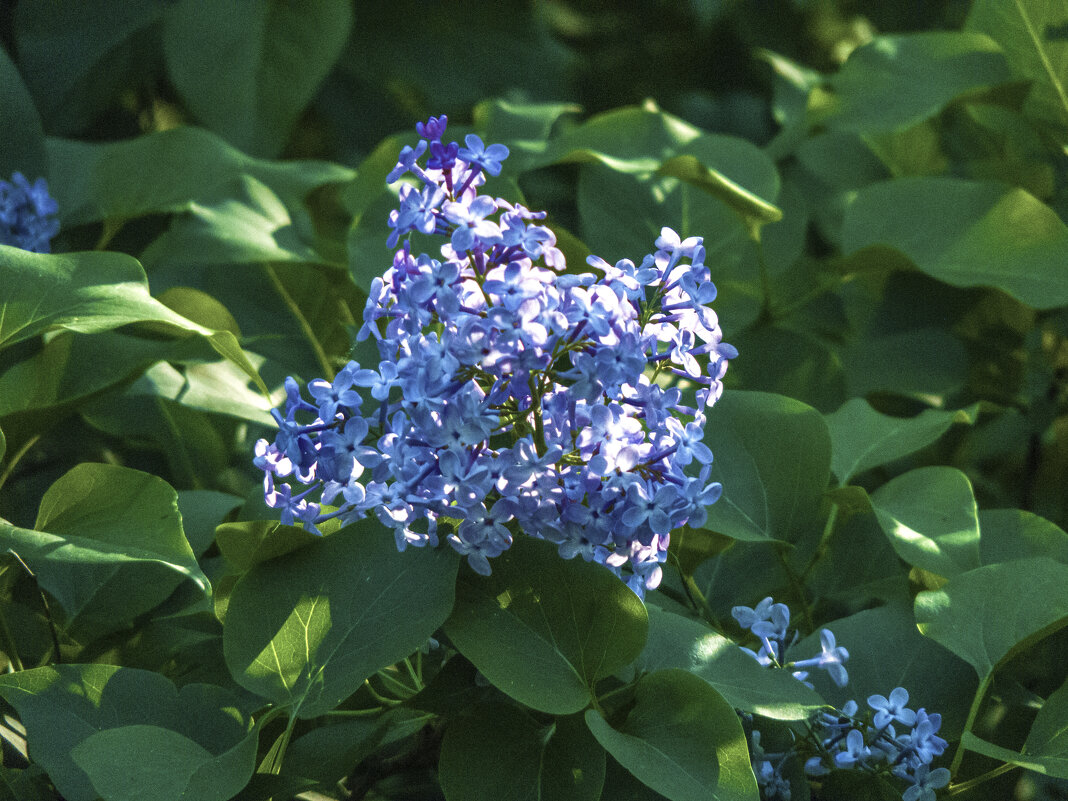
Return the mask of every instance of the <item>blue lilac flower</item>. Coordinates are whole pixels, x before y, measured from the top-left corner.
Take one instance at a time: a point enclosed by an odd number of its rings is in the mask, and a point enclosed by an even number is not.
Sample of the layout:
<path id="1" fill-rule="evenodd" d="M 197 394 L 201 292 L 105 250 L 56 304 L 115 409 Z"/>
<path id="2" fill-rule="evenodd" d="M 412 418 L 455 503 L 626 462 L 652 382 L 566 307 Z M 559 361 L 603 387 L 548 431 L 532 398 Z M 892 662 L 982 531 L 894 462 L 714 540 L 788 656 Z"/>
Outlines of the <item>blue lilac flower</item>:
<path id="1" fill-rule="evenodd" d="M 371 283 L 358 339 L 373 338 L 380 354 L 378 364 L 347 363 L 335 377 L 310 380 L 307 401 L 291 379 L 274 441 L 257 443 L 254 462 L 264 473 L 265 497 L 283 516 L 313 529 L 330 519 L 344 524 L 371 514 L 393 530 L 398 548 L 436 546 L 438 534 L 483 574 L 520 533 L 554 542 L 562 557 L 586 559 L 611 569 L 640 595 L 659 585 L 672 531 L 685 523 L 700 524 L 723 488 L 710 477 L 711 452 L 704 443 L 705 410 L 722 393 L 722 378 L 736 350 L 724 344 L 716 316 L 704 304 L 715 295 L 701 240 L 663 229 L 653 251 L 639 262 L 588 260 L 597 273 L 568 274 L 553 231 L 540 222 L 546 215 L 483 193 L 487 175 L 499 175 L 509 150 L 467 135 L 463 146 L 446 140 L 445 116 L 418 124 L 419 143 L 403 148 L 389 181 L 408 175 L 388 220 L 393 264 Z M 678 374 L 697 387 L 686 405 L 680 388 L 661 386 L 663 378 Z M 420 238 L 437 239 L 436 253 L 418 252 Z"/>
<path id="2" fill-rule="evenodd" d="M 49 194 L 45 180 L 39 177 L 32 185 L 21 172 L 14 172 L 10 182 L 0 179 L 0 243 L 34 252 L 49 253 L 52 239 L 59 231 L 59 221 L 54 216 L 58 211 L 58 204 Z"/>

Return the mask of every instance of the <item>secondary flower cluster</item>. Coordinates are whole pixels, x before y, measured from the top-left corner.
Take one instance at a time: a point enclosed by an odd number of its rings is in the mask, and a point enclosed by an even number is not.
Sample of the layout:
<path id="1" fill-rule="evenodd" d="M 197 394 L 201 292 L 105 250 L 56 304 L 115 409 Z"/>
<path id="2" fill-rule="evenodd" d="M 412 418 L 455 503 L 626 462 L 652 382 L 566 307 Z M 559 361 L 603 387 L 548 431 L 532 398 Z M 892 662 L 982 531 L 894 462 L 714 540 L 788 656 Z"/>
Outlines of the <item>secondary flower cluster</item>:
<path id="1" fill-rule="evenodd" d="M 942 723 L 940 714 L 928 714 L 924 708 L 915 711 L 907 708 L 909 696 L 905 688 L 897 687 L 888 696 L 872 695 L 866 701 L 871 710 L 860 717 L 858 704 L 851 700 L 835 713 L 823 713 L 808 726 L 807 736 L 785 751 L 773 753 L 765 751 L 761 744 L 761 732 L 754 729 L 750 737 L 751 758 L 763 798 L 791 801 L 790 781 L 784 770 L 791 759 L 808 754 L 803 770 L 810 777 L 822 776 L 834 769 L 858 769 L 873 772 L 881 771 L 905 780 L 909 783 L 902 796 L 903 801 L 933 801 L 936 790 L 949 784 L 950 772 L 945 768 L 930 769 L 932 760 L 944 752 L 948 741 L 936 735 Z M 744 649 L 763 664 L 795 671 L 793 675 L 807 684 L 808 673 L 795 668 L 815 667 L 824 668 L 839 687 L 845 686 L 849 678 L 843 664 L 848 658 L 848 651 L 835 645 L 834 635 L 827 629 L 820 630 L 822 653 L 810 659 L 793 662 L 785 661 L 785 650 L 797 640 L 797 634 L 788 639 L 789 609 L 768 597 L 753 608 L 738 606 L 731 611 L 737 622 L 762 640 L 760 652 Z M 898 734 L 894 724 L 906 727 L 907 731 Z"/>
<path id="2" fill-rule="evenodd" d="M 59 222 L 54 216 L 58 210 L 58 205 L 49 194 L 45 180 L 39 177 L 32 185 L 19 171 L 12 175 L 11 182 L 0 180 L 0 243 L 39 253 L 49 253 L 51 240 L 59 232 Z"/>
<path id="3" fill-rule="evenodd" d="M 722 487 L 708 478 L 712 454 L 702 440 L 706 410 L 723 392 L 720 381 L 736 351 L 724 343 L 716 315 L 707 305 L 716 297 L 701 238 L 681 238 L 666 227 L 643 262 L 587 260 L 599 273 L 564 274 L 565 261 L 552 230 L 538 223 L 545 215 L 479 192 L 488 175 L 498 175 L 509 150 L 469 134 L 464 145 L 444 141 L 445 117 L 418 124 L 419 145 L 404 148 L 389 181 L 411 176 L 399 189 L 399 207 L 389 215 L 389 246 L 397 248 L 391 269 L 372 282 L 359 339 L 375 338 L 381 358 L 373 370 L 350 361 L 333 380 L 312 380 L 307 401 L 291 378 L 276 440 L 257 442 L 255 464 L 265 471 L 265 499 L 288 522 L 299 521 L 311 529 L 332 517 L 347 522 L 372 513 L 394 530 L 398 547 L 437 545 L 439 531 L 483 575 L 519 532 L 554 542 L 564 558 L 582 557 L 610 567 L 639 595 L 658 586 L 671 531 L 685 523 L 701 525 Z M 417 234 L 444 239 L 436 254 L 414 252 L 411 239 Z M 298 490 L 278 480 L 289 476 L 307 488 Z"/>

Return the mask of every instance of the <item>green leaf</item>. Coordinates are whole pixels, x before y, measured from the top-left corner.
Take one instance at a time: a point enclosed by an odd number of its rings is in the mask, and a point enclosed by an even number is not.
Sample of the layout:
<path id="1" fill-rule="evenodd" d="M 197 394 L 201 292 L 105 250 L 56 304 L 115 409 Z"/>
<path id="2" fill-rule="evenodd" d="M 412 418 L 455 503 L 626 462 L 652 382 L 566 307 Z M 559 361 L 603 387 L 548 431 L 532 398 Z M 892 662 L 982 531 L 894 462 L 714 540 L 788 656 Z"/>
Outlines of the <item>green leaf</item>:
<path id="1" fill-rule="evenodd" d="M 974 667 L 981 680 L 985 680 L 1001 662 L 1068 623 L 1068 597 L 1063 590 L 1068 584 L 1068 567 L 1043 556 L 984 566 L 953 577 L 941 590 L 921 592 L 915 599 L 915 615 L 920 631 L 951 650 Z"/>
<path id="2" fill-rule="evenodd" d="M 3 464 L 3 460 L 6 453 L 6 446 L 7 444 L 6 437 L 2 429 L 0 429 L 0 464 Z"/>
<path id="3" fill-rule="evenodd" d="M 588 710 L 585 716 L 587 724 L 596 738 L 612 756 L 644 783 L 672 801 L 755 801 L 760 797 L 749 759 L 747 743 L 735 710 L 706 682 L 682 670 L 668 669 L 644 676 L 635 687 L 635 703 L 621 724 L 613 726 L 594 710 Z"/>
<path id="4" fill-rule="evenodd" d="M 87 775 L 98 793 L 108 801 L 228 801 L 248 783 L 256 750 L 241 744 L 231 753 L 217 757 L 195 741 L 170 729 L 147 725 L 129 725 L 100 731 L 83 740 L 70 752 L 74 761 Z"/>
<path id="5" fill-rule="evenodd" d="M 955 423 L 974 424 L 978 411 L 978 404 L 958 411 L 927 409 L 912 418 L 891 417 L 877 412 L 863 398 L 853 398 L 832 414 L 825 416 L 832 440 L 832 470 L 842 485 L 846 485 L 856 475 L 872 468 L 884 465 L 915 452 L 934 442 Z"/>
<path id="6" fill-rule="evenodd" d="M 965 26 L 967 30 L 983 32 L 997 42 L 1006 55 L 1013 77 L 1031 81 L 1032 85 L 1024 110 L 1028 116 L 1044 124 L 1061 142 L 1065 141 L 1064 131 L 1068 123 L 1068 96 L 1065 77 L 1068 73 L 1068 39 L 1063 34 L 1068 20 L 1068 4 L 1061 0 L 977 0 L 972 5 Z"/>
<path id="7" fill-rule="evenodd" d="M 172 261 L 182 262 L 194 253 L 199 264 L 213 265 L 251 264 L 265 262 L 325 263 L 323 257 L 299 237 L 287 208 L 268 186 L 252 176 L 241 175 L 210 190 L 204 198 L 192 201 L 188 205 L 187 214 L 176 218 L 168 231 L 156 239 L 142 255 L 141 260 L 150 271 L 156 265 Z"/>
<path id="8" fill-rule="evenodd" d="M 223 643 L 226 661 L 237 683 L 279 705 L 291 706 L 292 714 L 311 719 L 332 710 L 378 670 L 399 661 L 418 649 L 444 621 L 452 606 L 457 559 L 446 549 L 413 549 L 400 554 L 390 534 L 374 521 L 364 520 L 281 558 L 258 564 L 244 574 L 233 589 L 225 619 Z"/>
<path id="9" fill-rule="evenodd" d="M 978 683 L 966 663 L 938 643 L 920 634 L 907 598 L 902 602 L 888 604 L 827 623 L 824 627 L 833 632 L 838 645 L 846 647 L 850 655 L 846 664 L 849 681 L 844 688 L 837 687 L 822 670 L 811 670 L 809 678 L 828 701 L 839 708 L 852 698 L 863 705 L 864 699 L 875 694 L 887 696 L 897 687 L 904 687 L 910 694 L 909 706 L 914 709 L 924 707 L 943 715 L 942 736 L 953 739 L 961 732 Z M 820 651 L 819 630 L 792 647 L 788 655 L 791 660 L 807 658 Z"/>
<path id="10" fill-rule="evenodd" d="M 178 507 L 182 517 L 184 533 L 194 553 L 199 557 L 209 548 L 214 539 L 216 527 L 225 516 L 234 509 L 243 504 L 244 499 L 230 494 L 211 490 L 197 490 L 178 491 Z"/>
<path id="11" fill-rule="evenodd" d="M 694 155 L 681 155 L 666 160 L 657 172 L 657 174 L 674 177 L 699 188 L 720 200 L 742 217 L 751 225 L 756 227 L 781 220 L 783 216 L 781 209 L 764 200 L 731 180 L 718 171 L 702 164 Z"/>
<path id="12" fill-rule="evenodd" d="M 979 510 L 979 519 L 981 532 L 980 545 L 980 558 L 984 565 L 1042 556 L 1045 556 L 1068 565 L 1068 535 L 1060 527 L 1045 519 L 1028 511 L 1013 509 Z"/>
<path id="13" fill-rule="evenodd" d="M 951 467 L 931 466 L 912 470 L 889 481 L 871 495 L 871 502 L 880 525 L 900 557 L 910 564 L 942 576 L 951 577 L 979 566 L 979 525 L 976 501 L 969 480 L 961 471 Z"/>
<path id="14" fill-rule="evenodd" d="M 605 753 L 578 716 L 562 717 L 546 725 L 540 724 L 524 711 L 511 704 L 493 703 L 478 706 L 448 725 L 442 742 L 439 766 L 440 781 L 447 801 L 498 801 L 502 799 L 528 799 L 532 801 L 596 801 L 600 800 L 605 771 Z"/>
<path id="15" fill-rule="evenodd" d="M 937 114 L 949 103 L 960 96 L 978 92 L 1005 82 L 1010 78 L 1009 67 L 996 42 L 983 34 L 942 31 L 931 31 L 903 35 L 881 36 L 855 49 L 837 74 L 829 80 L 835 97 L 826 113 L 818 115 L 818 121 L 837 129 L 861 132 L 899 130 L 919 123 Z"/>
<path id="16" fill-rule="evenodd" d="M 1000 184 L 945 177 L 900 178 L 862 188 L 846 212 L 843 234 L 843 251 L 850 253 L 872 245 L 886 245 L 901 251 L 922 271 L 939 280 L 957 287 L 992 286 L 1039 310 L 1068 305 L 1068 283 L 1064 280 L 1061 267 L 1068 259 L 1068 229 L 1053 210 L 1025 191 Z M 939 220 L 938 226 L 929 225 L 930 220 Z"/>
<path id="17" fill-rule="evenodd" d="M 548 146 L 552 129 L 563 115 L 581 112 L 581 107 L 573 104 L 555 103 L 517 103 L 502 99 L 491 99 L 480 103 L 472 110 L 474 127 L 486 143 L 502 143 L 510 149 L 506 169 L 516 174 L 524 172 L 542 156 Z M 399 147 L 393 151 L 394 155 L 399 151 Z"/>
<path id="18" fill-rule="evenodd" d="M 633 666 L 638 675 L 668 668 L 680 668 L 700 677 L 716 690 L 733 707 L 743 711 L 779 720 L 805 720 L 826 703 L 819 695 L 784 671 L 769 670 L 759 664 L 735 643 L 711 630 L 705 624 L 649 605 L 649 638 L 645 648 Z"/>
<path id="19" fill-rule="evenodd" d="M 483 578 L 466 569 L 460 577 L 455 608 L 444 629 L 450 640 L 495 686 L 528 707 L 556 714 L 572 714 L 589 705 L 594 684 L 632 661 L 642 650 L 647 636 L 648 618 L 643 602 L 619 579 L 602 566 L 579 559 L 561 560 L 553 543 L 518 536 L 510 549 L 493 561 L 493 575 Z"/>
<path id="20" fill-rule="evenodd" d="M 161 323 L 179 331 L 203 336 L 218 353 L 238 365 L 266 395 L 268 391 L 234 336 L 229 331 L 212 331 L 177 314 L 151 296 L 143 269 L 135 259 L 120 253 L 92 252 L 55 255 L 33 253 L 0 244 L 0 270 L 4 271 L 7 294 L 0 302 L 0 349 L 49 331 L 63 329 L 84 333 L 107 331 L 129 323 L 146 322 Z"/>
<path id="21" fill-rule="evenodd" d="M 115 630 L 166 599 L 184 579 L 190 579 L 203 594 L 210 595 L 210 586 L 184 536 L 175 492 L 163 479 L 131 469 L 107 464 L 87 463 L 76 466 L 52 485 L 42 499 L 34 531 L 0 521 L 0 546 L 12 550 L 35 572 L 37 583 L 58 600 L 66 616 L 64 627 L 73 637 L 98 635 Z"/>
<path id="22" fill-rule="evenodd" d="M 107 389 L 130 379 L 161 359 L 179 357 L 185 343 L 142 339 L 112 332 L 84 335 L 64 332 L 50 338 L 33 356 L 16 362 L 0 373 L 0 418 L 10 422 L 12 433 L 38 431 L 50 426 L 64 409 L 80 404 Z"/>
<path id="23" fill-rule="evenodd" d="M 311 190 L 328 183 L 341 183 L 353 180 L 353 171 L 338 165 L 314 161 L 276 162 L 251 158 L 207 130 L 191 127 L 180 127 L 119 142 L 97 143 L 48 138 L 46 143 L 51 169 L 53 193 L 60 207 L 60 215 L 65 227 L 107 220 L 124 220 L 149 214 L 183 210 L 188 202 L 204 197 L 214 188 L 247 173 L 273 190 L 293 215 Z"/>
<path id="24" fill-rule="evenodd" d="M 679 148 L 702 136 L 701 130 L 678 118 L 649 106 L 617 109 L 597 115 L 551 141 L 539 166 L 562 162 L 579 162 L 598 161 L 616 171 L 634 173 L 650 173 L 659 169 L 663 161 L 677 154 Z"/>
<path id="25" fill-rule="evenodd" d="M 144 271 L 135 259 L 120 253 L 92 252 L 53 255 L 33 253 L 12 247 L 0 246 L 0 267 L 5 277 L 5 296 L 0 302 L 0 349 L 52 330 L 63 329 L 86 333 L 104 331 L 135 322 L 149 321 L 166 323 L 181 329 L 207 331 L 186 320 L 150 296 Z"/>
<path id="26" fill-rule="evenodd" d="M 708 413 L 705 441 L 715 455 L 710 478 L 723 484 L 723 495 L 708 511 L 706 528 L 739 540 L 778 540 L 795 541 L 815 526 L 822 494 L 826 490 L 830 472 L 831 439 L 822 416 L 814 409 L 798 401 L 782 396 L 756 392 L 730 391 Z"/>
<path id="27" fill-rule="evenodd" d="M 1049 774 L 1063 778 L 1068 778 L 1068 713 L 1068 680 L 1046 699 L 1034 721 L 1022 751 L 1029 756 L 1040 757 L 1049 767 Z"/>
<path id="28" fill-rule="evenodd" d="M 215 531 L 215 538 L 224 557 L 241 572 L 245 572 L 255 565 L 290 553 L 317 541 L 321 538 L 303 528 L 285 525 L 273 520 L 257 520 L 221 524 Z"/>
<path id="29" fill-rule="evenodd" d="M 331 0 L 301 8 L 277 1 L 226 0 L 212 15 L 204 15 L 202 6 L 194 0 L 175 3 L 166 11 L 163 32 L 163 49 L 169 76 L 197 119 L 239 148 L 255 155 L 275 157 L 283 149 L 300 114 L 312 99 L 344 47 L 354 18 L 353 4 L 341 0 Z M 225 54 L 225 69 L 219 70 L 219 54 Z"/>
<path id="30" fill-rule="evenodd" d="M 0 676 L 0 695 L 17 710 L 26 730 L 31 759 L 45 769 L 67 801 L 123 801 L 136 798 L 226 801 L 248 782 L 255 767 L 257 732 L 240 711 L 237 698 L 222 688 L 204 684 L 189 684 L 178 690 L 167 678 L 152 672 L 109 665 L 56 665 Z M 167 770 L 179 787 L 160 786 L 160 770 Z M 171 748 L 181 748 L 181 765 L 168 755 Z M 168 746 L 165 752 L 152 746 Z"/>
<path id="31" fill-rule="evenodd" d="M 0 116 L 4 121 L 3 131 L 0 135 L 0 179 L 8 180 L 13 172 L 20 171 L 32 182 L 37 178 L 46 176 L 47 164 L 44 145 L 44 135 L 40 117 L 16 67 L 5 50 L 0 49 Z"/>

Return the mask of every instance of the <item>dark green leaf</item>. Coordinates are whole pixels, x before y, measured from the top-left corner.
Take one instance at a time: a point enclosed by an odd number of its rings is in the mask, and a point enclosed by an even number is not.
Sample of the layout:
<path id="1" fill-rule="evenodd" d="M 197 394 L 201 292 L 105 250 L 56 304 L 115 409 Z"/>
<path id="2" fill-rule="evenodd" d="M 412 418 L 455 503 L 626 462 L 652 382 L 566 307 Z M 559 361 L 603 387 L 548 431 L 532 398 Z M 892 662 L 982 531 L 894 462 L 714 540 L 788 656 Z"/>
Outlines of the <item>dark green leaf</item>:
<path id="1" fill-rule="evenodd" d="M 442 787 L 447 801 L 498 801 L 505 798 L 535 801 L 596 801 L 600 800 L 605 770 L 605 752 L 593 738 L 579 716 L 564 717 L 548 724 L 540 724 L 528 714 L 513 705 L 495 703 L 476 707 L 463 717 L 449 723 L 442 743 L 439 772 Z"/>
<path id="2" fill-rule="evenodd" d="M 119 628 L 167 598 L 183 579 L 191 579 L 202 593 L 210 594 L 210 587 L 183 534 L 175 491 L 162 479 L 130 468 L 87 462 L 74 468 L 51 486 L 42 499 L 34 531 L 0 522 L 0 544 L 15 551 L 34 571 L 38 583 L 58 600 L 65 614 L 65 628 L 73 637 L 98 635 Z"/>
<path id="3" fill-rule="evenodd" d="M 173 3 L 165 15 L 163 46 L 169 76 L 198 120 L 250 154 L 274 157 L 282 150 L 298 117 L 315 94 L 343 48 L 353 21 L 353 5 L 343 0 L 332 0 L 301 8 L 274 0 L 253 3 L 227 0 L 208 16 L 196 0 Z M 225 52 L 225 69 L 219 70 L 218 57 Z"/>
<path id="4" fill-rule="evenodd" d="M 876 411 L 862 398 L 854 398 L 826 418 L 832 441 L 832 469 L 842 485 L 847 485 L 852 477 L 862 472 L 888 463 L 921 449 L 937 440 L 954 423 L 974 424 L 978 410 L 977 405 L 957 411 L 926 409 L 914 418 L 899 418 L 887 416 Z"/>
<path id="5" fill-rule="evenodd" d="M 1068 282 L 1064 282 L 1061 267 L 1068 259 L 1068 229 L 1054 211 L 1024 190 L 992 182 L 982 182 L 943 177 L 900 178 L 861 189 L 846 213 L 842 248 L 848 253 L 873 245 L 888 245 L 904 253 L 920 270 L 937 279 L 958 287 L 993 286 L 1037 309 L 1049 309 L 1068 304 Z M 938 226 L 929 225 L 930 220 L 939 220 Z"/>
<path id="6" fill-rule="evenodd" d="M 1068 681 L 1047 698 L 1032 725 L 1023 749 L 1026 755 L 1040 757 L 1049 768 L 1049 774 L 1063 778 L 1068 778 L 1068 713 Z"/>
<path id="7" fill-rule="evenodd" d="M 626 665 L 640 653 L 647 637 L 648 619 L 644 605 L 625 584 L 602 566 L 576 559 L 561 560 L 554 544 L 519 536 L 510 549 L 493 561 L 493 574 L 487 578 L 465 570 L 458 584 L 456 606 L 445 627 L 450 640 L 495 686 L 529 707 L 556 714 L 571 714 L 589 705 L 594 683 Z"/>
<path id="8" fill-rule="evenodd" d="M 985 680 L 1002 661 L 1068 623 L 1068 597 L 1063 590 L 1068 584 L 1068 566 L 1043 556 L 984 566 L 953 577 L 941 590 L 920 592 L 915 601 L 915 616 L 921 632 L 949 649 L 973 666 L 981 679 Z"/>
<path id="9" fill-rule="evenodd" d="M 178 492 L 178 507 L 181 514 L 184 533 L 194 553 L 199 557 L 208 549 L 214 539 L 216 527 L 228 513 L 243 503 L 243 499 L 233 495 L 211 490 L 186 490 Z"/>
<path id="10" fill-rule="evenodd" d="M 44 146 L 44 135 L 39 115 L 18 71 L 5 50 L 0 49 L 0 114 L 5 122 L 0 138 L 0 179 L 8 180 L 13 172 L 20 171 L 32 182 L 39 177 L 46 177 L 47 163 Z"/>
<path id="11" fill-rule="evenodd" d="M 879 523 L 899 555 L 908 563 L 942 576 L 951 577 L 979 566 L 979 525 L 976 502 L 969 479 L 956 468 L 934 466 L 915 469 L 893 479 L 871 494 L 871 501 Z"/>
<path id="12" fill-rule="evenodd" d="M 805 404 L 783 396 L 754 392 L 728 391 L 708 413 L 705 441 L 715 455 L 710 478 L 724 483 L 723 496 L 708 509 L 706 528 L 737 539 L 795 541 L 812 529 L 830 474 L 831 442 L 825 422 L 820 414 Z"/>
<path id="13" fill-rule="evenodd" d="M 292 706 L 292 714 L 311 719 L 333 709 L 379 669 L 401 660 L 421 646 L 442 623 L 452 607 L 457 559 L 445 549 L 413 549 L 399 554 L 390 533 L 373 521 L 365 519 L 283 558 L 257 564 L 238 581 L 230 598 L 224 625 L 224 654 L 235 680 L 247 689 L 280 704 Z"/>
<path id="14" fill-rule="evenodd" d="M 1038 755 L 1033 756 L 1027 753 L 1019 753 L 1011 749 L 996 745 L 980 738 L 973 733 L 969 731 L 962 735 L 962 745 L 969 750 L 983 755 L 1000 762 L 1017 765 L 1040 774 L 1068 778 L 1068 766 L 1063 758 Z"/>
<path id="15" fill-rule="evenodd" d="M 841 70 L 829 80 L 835 94 L 833 103 L 820 119 L 831 127 L 853 131 L 880 131 L 906 128 L 939 113 L 943 107 L 959 96 L 983 90 L 1007 81 L 1010 76 L 1004 55 L 992 39 L 982 34 L 940 31 L 890 36 L 880 36 L 853 51 Z"/>
<path id="16" fill-rule="evenodd" d="M 119 4 L 101 0 L 90 0 L 66 7 L 44 0 L 28 0 L 17 5 L 15 24 L 20 65 L 49 129 L 65 134 L 73 134 L 99 117 L 131 81 L 138 68 L 135 63 L 136 46 L 144 40 L 161 15 L 162 5 L 156 0 L 133 0 Z M 141 74 L 155 65 L 140 63 Z"/>
<path id="17" fill-rule="evenodd" d="M 939 712 L 943 717 L 941 736 L 954 739 L 962 730 L 977 684 L 966 663 L 937 643 L 921 635 L 916 626 L 912 611 L 906 600 L 863 611 L 825 624 L 835 636 L 837 644 L 846 648 L 851 655 L 845 664 L 850 682 L 843 688 L 837 687 L 822 670 L 810 670 L 810 679 L 827 700 L 840 709 L 851 698 L 866 709 L 865 700 L 874 693 L 886 697 L 897 687 L 904 687 L 910 694 L 909 708 L 925 707 L 930 713 Z M 818 631 L 791 648 L 788 657 L 794 660 L 808 658 L 821 650 Z"/>
<path id="18" fill-rule="evenodd" d="M 184 798 L 208 801 L 225 801 L 247 783 L 255 766 L 257 732 L 239 710 L 237 698 L 221 688 L 203 684 L 190 684 L 179 690 L 159 673 L 107 665 L 56 665 L 0 676 L 0 695 L 17 710 L 27 732 L 31 759 L 44 768 L 67 801 L 94 801 L 102 794 L 106 801 L 140 798 Z M 151 744 L 181 747 L 185 757 L 197 756 L 195 766 L 184 760 L 171 775 L 180 782 L 177 787 L 160 787 L 158 771 L 171 760 L 166 753 L 152 753 Z M 140 783 L 144 795 L 129 795 Z M 153 728 L 141 745 L 134 741 Z M 172 795 L 146 795 L 166 791 Z"/>
<path id="19" fill-rule="evenodd" d="M 586 711 L 586 722 L 593 734 L 611 755 L 645 784 L 673 801 L 757 801 L 759 794 L 749 759 L 747 744 L 736 712 L 712 687 L 694 675 L 678 669 L 668 669 L 644 676 L 635 688 L 635 703 L 621 724 L 613 726 L 594 710 Z"/>

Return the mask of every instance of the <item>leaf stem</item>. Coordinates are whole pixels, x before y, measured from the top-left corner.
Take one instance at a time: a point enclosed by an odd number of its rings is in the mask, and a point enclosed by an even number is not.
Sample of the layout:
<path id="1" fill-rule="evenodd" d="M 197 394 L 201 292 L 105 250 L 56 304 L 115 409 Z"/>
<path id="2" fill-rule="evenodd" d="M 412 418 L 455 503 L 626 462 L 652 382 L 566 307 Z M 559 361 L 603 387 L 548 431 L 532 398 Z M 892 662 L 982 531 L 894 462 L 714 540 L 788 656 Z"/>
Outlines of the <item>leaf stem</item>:
<path id="1" fill-rule="evenodd" d="M 329 358 L 318 339 L 309 322 L 293 298 L 284 286 L 272 266 L 264 263 L 264 270 L 272 286 L 288 309 L 308 341 L 322 370 L 324 379 L 332 381 L 335 374 Z"/>
<path id="2" fill-rule="evenodd" d="M 965 749 L 963 739 L 963 734 L 971 731 L 978 714 L 983 699 L 992 679 L 992 672 L 986 675 L 981 681 L 975 695 L 964 726 L 961 739 L 950 766 L 950 770 L 951 774 L 956 775 L 964 756 Z"/>
<path id="3" fill-rule="evenodd" d="M 826 552 L 830 540 L 834 530 L 840 508 L 838 504 L 832 501 L 830 511 L 818 544 L 809 561 L 802 573 L 800 577 L 801 582 L 805 581 L 818 562 Z"/>
<path id="4" fill-rule="evenodd" d="M 705 596 L 698 586 L 692 575 L 685 574 L 680 567 L 679 572 L 688 594 L 701 614 L 709 624 L 718 631 L 723 631 L 722 625 L 712 609 Z"/>
<path id="5" fill-rule="evenodd" d="M 977 786 L 1021 766 L 1011 763 L 1005 763 L 985 773 L 961 783 L 951 785 L 944 794 L 946 797 L 965 792 Z"/>
<path id="6" fill-rule="evenodd" d="M 60 649 L 58 634 L 47 598 L 38 581 L 35 573 L 21 557 L 14 550 L 9 548 L 8 551 L 19 563 L 29 576 L 33 579 L 43 606 L 49 625 L 52 641 L 52 645 L 56 663 L 62 663 L 62 655 Z"/>
<path id="7" fill-rule="evenodd" d="M 365 679 L 364 685 L 372 697 L 378 702 L 386 706 L 396 706 L 402 703 L 402 701 L 396 699 L 388 698 L 378 693 L 371 684 L 369 679 Z"/>
<path id="8" fill-rule="evenodd" d="M 0 472 L 0 488 L 2 488 L 12 473 L 19 462 L 24 456 L 41 438 L 41 434 L 36 434 L 26 441 L 10 459 L 2 472 Z"/>

